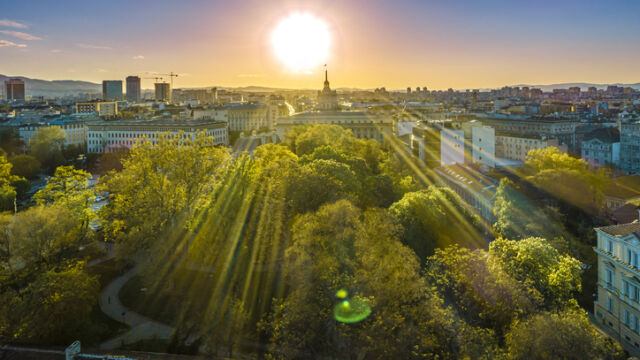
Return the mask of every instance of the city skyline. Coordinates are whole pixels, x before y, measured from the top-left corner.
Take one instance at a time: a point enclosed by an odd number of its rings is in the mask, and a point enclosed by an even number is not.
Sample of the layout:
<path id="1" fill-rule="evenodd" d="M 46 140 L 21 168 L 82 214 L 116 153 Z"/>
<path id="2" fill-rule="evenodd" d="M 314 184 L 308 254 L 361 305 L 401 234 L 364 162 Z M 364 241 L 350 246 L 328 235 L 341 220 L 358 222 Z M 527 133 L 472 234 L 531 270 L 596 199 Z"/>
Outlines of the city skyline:
<path id="1" fill-rule="evenodd" d="M 232 4 L 194 0 L 178 4 L 160 4 L 144 1 L 128 4 L 118 1 L 107 4 L 89 4 L 70 0 L 62 6 L 41 1 L 6 4 L 0 20 L 0 64 L 5 75 L 51 80 L 70 79 L 99 83 L 106 79 L 123 79 L 129 75 L 151 76 L 155 73 L 179 72 L 174 87 L 237 86 L 255 86 L 315 89 L 321 76 L 322 65 L 305 72 L 289 71 L 272 51 L 269 38 L 281 20 L 295 13 L 311 14 L 326 24 L 331 39 L 327 56 L 333 87 L 375 88 L 384 86 L 390 89 L 423 86 L 433 89 L 495 88 L 520 84 L 536 85 L 579 82 L 602 83 L 635 83 L 640 81 L 640 70 L 634 62 L 640 54 L 640 48 L 633 45 L 633 35 L 640 32 L 640 24 L 631 17 L 640 9 L 640 4 L 624 0 L 597 4 L 569 1 L 528 4 L 494 1 L 489 4 L 464 1 L 454 4 L 438 1 L 414 3 L 408 1 L 392 2 L 281 1 L 267 4 L 255 1 Z M 150 88 L 150 80 L 143 80 L 143 88 Z M 41 66 L 44 58 L 48 66 Z"/>

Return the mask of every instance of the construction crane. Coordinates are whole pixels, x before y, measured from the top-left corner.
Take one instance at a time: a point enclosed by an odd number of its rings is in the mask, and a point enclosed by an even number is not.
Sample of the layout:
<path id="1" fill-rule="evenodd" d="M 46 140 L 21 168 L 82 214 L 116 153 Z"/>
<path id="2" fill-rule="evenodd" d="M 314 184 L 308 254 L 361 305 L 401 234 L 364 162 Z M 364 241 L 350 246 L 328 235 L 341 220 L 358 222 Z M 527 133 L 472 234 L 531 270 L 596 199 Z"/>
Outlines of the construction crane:
<path id="1" fill-rule="evenodd" d="M 168 73 L 170 74 L 156 74 L 158 75 L 169 76 L 170 78 L 170 84 L 172 90 L 173 88 L 173 78 L 178 76 L 179 75 L 172 72 Z"/>
<path id="2" fill-rule="evenodd" d="M 156 83 L 157 83 L 163 80 L 163 78 L 161 77 L 146 77 L 143 79 L 154 79 Z"/>

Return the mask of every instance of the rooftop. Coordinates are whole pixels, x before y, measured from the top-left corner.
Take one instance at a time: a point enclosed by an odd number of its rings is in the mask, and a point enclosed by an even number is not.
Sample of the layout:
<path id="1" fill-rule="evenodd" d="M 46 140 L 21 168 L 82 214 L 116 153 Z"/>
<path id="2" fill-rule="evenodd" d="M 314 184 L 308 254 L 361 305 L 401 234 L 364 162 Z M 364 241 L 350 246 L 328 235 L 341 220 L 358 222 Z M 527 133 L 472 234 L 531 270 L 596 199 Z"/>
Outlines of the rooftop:
<path id="1" fill-rule="evenodd" d="M 110 121 L 104 121 L 96 122 L 89 125 L 106 126 L 179 126 L 183 127 L 198 126 L 226 123 L 222 121 L 213 120 L 209 119 L 198 120 L 182 121 L 177 121 L 165 119 L 158 120 L 132 120 Z"/>
<path id="2" fill-rule="evenodd" d="M 620 141 L 620 133 L 618 129 L 614 127 L 607 127 L 603 128 L 596 129 L 584 135 L 584 141 L 588 141 L 593 139 L 597 139 L 605 143 L 614 143 Z"/>
<path id="3" fill-rule="evenodd" d="M 610 235 L 617 236 L 626 236 L 640 231 L 640 223 L 637 221 L 630 223 L 617 225 L 613 225 L 597 228 L 597 229 Z"/>
<path id="4" fill-rule="evenodd" d="M 612 179 L 610 184 L 604 190 L 605 196 L 614 197 L 620 199 L 627 199 L 640 196 L 640 175 L 629 175 L 627 176 L 623 176 Z"/>

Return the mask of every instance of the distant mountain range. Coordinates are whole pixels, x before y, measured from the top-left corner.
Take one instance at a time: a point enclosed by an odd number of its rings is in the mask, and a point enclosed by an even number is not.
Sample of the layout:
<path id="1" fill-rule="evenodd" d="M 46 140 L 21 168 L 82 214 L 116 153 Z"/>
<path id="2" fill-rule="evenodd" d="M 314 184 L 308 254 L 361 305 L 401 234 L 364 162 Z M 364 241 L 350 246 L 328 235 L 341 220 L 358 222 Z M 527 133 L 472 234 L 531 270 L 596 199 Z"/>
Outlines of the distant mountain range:
<path id="1" fill-rule="evenodd" d="M 640 83 L 623 84 L 621 83 L 601 84 L 587 83 L 579 82 L 577 83 L 562 83 L 546 85 L 529 85 L 523 84 L 517 85 L 513 85 L 513 87 L 522 87 L 527 86 L 531 88 L 539 88 L 546 92 L 555 89 L 567 88 L 572 87 L 580 87 L 582 91 L 586 91 L 590 87 L 595 87 L 600 90 L 601 89 L 603 90 L 607 88 L 607 86 L 612 86 L 631 87 L 637 90 L 640 90 Z"/>
<path id="2" fill-rule="evenodd" d="M 57 80 L 49 81 L 47 80 L 33 79 L 21 76 L 11 76 L 11 77 L 0 74 L 0 84 L 4 84 L 4 81 L 10 78 L 18 78 L 24 80 L 27 94 L 27 96 L 58 96 L 71 95 L 81 93 L 101 93 L 102 89 L 101 84 L 98 84 L 84 81 L 68 80 Z"/>
<path id="3" fill-rule="evenodd" d="M 25 81 L 27 96 L 60 96 L 71 95 L 81 93 L 101 93 L 102 89 L 101 84 L 84 81 L 70 80 L 57 80 L 49 81 L 47 80 L 33 79 L 21 76 L 7 76 L 0 74 L 0 85 L 9 78 L 19 78 Z M 599 84 L 578 82 L 576 83 L 562 83 L 546 85 L 540 85 L 520 84 L 511 86 L 539 88 L 545 91 L 549 91 L 560 88 L 580 87 L 584 92 L 590 87 L 595 87 L 599 89 L 606 89 L 607 86 L 613 85 L 625 87 L 631 87 L 640 91 L 640 83 L 623 84 L 619 83 L 605 84 Z M 249 92 L 270 92 L 292 90 L 283 88 L 256 86 L 245 86 L 243 87 L 217 87 L 220 89 L 224 89 Z M 350 88 L 339 88 L 338 91 L 349 91 L 366 90 L 368 89 Z M 484 91 L 491 89 L 480 89 Z M 298 89 L 301 90 L 310 90 L 308 89 Z M 3 88 L 0 93 L 4 92 Z"/>

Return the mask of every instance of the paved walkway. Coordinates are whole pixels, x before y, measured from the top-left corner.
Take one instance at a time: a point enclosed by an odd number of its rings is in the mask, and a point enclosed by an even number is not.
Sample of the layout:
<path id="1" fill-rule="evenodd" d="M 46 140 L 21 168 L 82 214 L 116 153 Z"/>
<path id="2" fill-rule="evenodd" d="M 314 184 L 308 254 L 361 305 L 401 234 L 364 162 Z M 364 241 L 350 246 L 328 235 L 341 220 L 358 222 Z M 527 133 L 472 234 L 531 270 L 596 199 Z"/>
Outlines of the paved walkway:
<path id="1" fill-rule="evenodd" d="M 165 324 L 152 320 L 129 309 L 122 305 L 118 297 L 119 291 L 126 282 L 137 274 L 137 268 L 134 267 L 105 287 L 101 293 L 99 302 L 101 310 L 108 316 L 117 321 L 124 323 L 130 327 L 129 331 L 114 338 L 107 340 L 100 345 L 100 349 L 111 350 L 126 344 L 130 344 L 147 339 L 169 339 L 174 330 L 174 328 Z"/>

